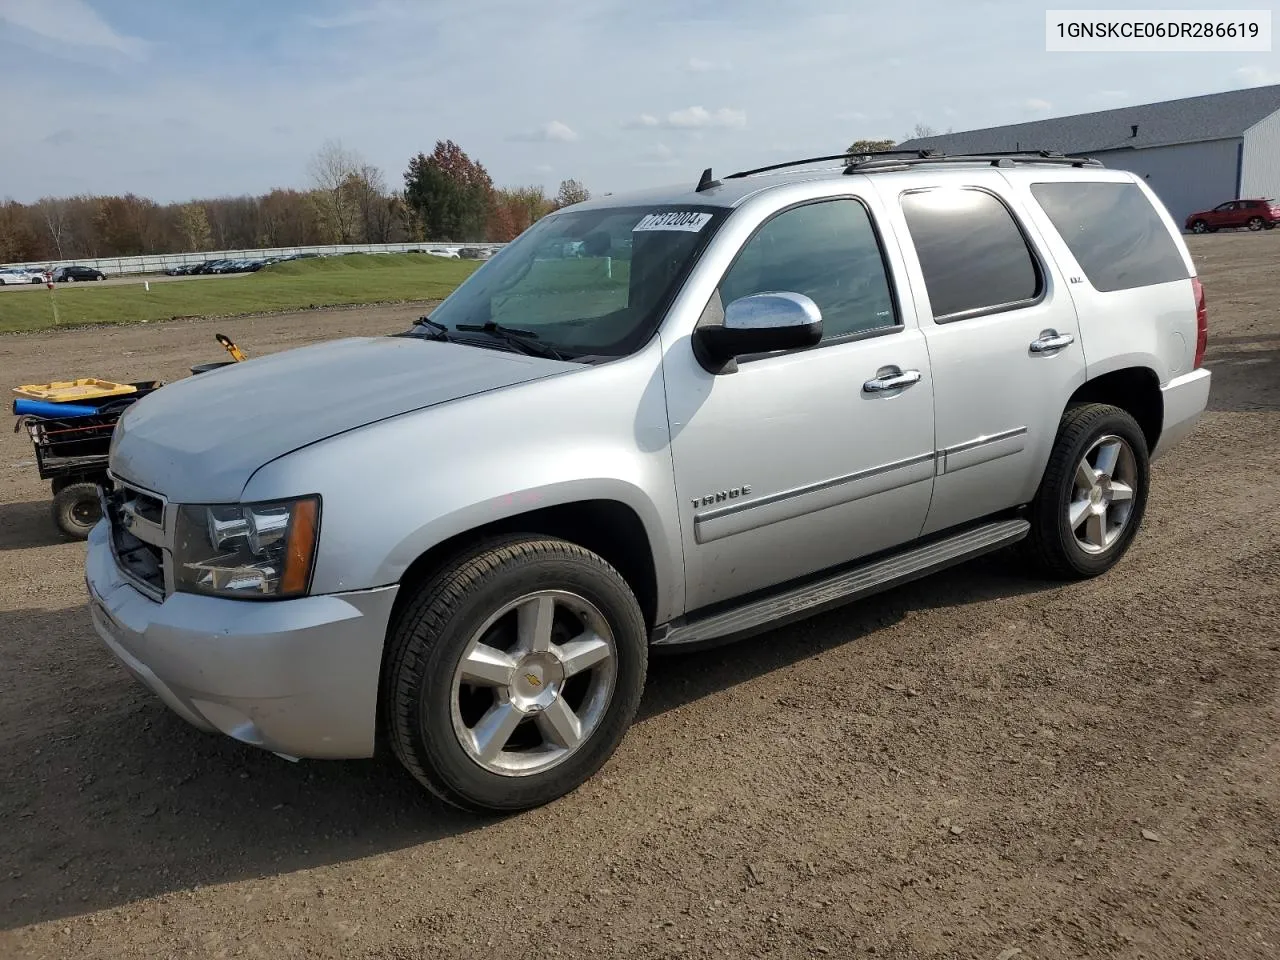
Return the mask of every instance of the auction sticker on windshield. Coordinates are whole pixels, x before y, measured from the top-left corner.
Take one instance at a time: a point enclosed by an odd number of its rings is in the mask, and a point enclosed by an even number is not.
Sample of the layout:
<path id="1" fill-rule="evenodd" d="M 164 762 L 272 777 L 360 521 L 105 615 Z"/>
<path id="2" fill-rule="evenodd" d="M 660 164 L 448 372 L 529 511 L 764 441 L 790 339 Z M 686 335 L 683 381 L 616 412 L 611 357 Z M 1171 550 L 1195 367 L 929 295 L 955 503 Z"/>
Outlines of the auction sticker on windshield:
<path id="1" fill-rule="evenodd" d="M 699 232 L 711 218 L 712 214 L 704 212 L 667 212 L 645 215 L 633 228 L 633 232 L 668 230 L 695 232 Z"/>

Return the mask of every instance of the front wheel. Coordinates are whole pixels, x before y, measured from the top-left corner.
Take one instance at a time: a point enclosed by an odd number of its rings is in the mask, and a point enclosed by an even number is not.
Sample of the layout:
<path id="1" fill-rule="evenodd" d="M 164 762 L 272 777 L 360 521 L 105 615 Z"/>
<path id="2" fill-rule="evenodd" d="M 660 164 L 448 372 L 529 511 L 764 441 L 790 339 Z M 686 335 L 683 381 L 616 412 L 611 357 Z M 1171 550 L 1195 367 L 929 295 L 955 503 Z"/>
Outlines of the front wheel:
<path id="1" fill-rule="evenodd" d="M 1208 232 L 1208 226 L 1206 222 L 1202 220 L 1196 220 L 1191 226 L 1192 233 L 1201 234 Z"/>
<path id="2" fill-rule="evenodd" d="M 597 554 L 563 540 L 520 535 L 482 543 L 449 564 L 416 591 L 392 627 L 382 687 L 386 732 L 397 758 L 431 793 L 456 806 L 475 811 L 515 811 L 545 804 L 576 789 L 611 758 L 636 713 L 645 680 L 648 653 L 646 624 L 634 595 L 623 577 Z"/>
<path id="3" fill-rule="evenodd" d="M 1091 403 L 1070 407 L 1064 415 L 1042 481 L 1030 511 L 1031 529 L 1027 544 L 1036 562 L 1051 576 L 1066 579 L 1081 579 L 1100 575 L 1115 565 L 1131 545 L 1144 515 L 1149 485 L 1149 454 L 1143 430 L 1129 413 L 1115 406 Z"/>

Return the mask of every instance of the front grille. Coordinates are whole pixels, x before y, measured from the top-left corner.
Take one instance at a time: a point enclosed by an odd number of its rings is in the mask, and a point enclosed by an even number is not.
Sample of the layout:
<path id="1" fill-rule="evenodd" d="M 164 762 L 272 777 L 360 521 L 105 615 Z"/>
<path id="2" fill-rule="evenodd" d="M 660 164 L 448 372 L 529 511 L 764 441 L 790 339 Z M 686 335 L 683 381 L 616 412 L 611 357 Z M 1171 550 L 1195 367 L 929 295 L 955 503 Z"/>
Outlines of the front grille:
<path id="1" fill-rule="evenodd" d="M 164 502 L 153 496 L 118 484 L 105 496 L 106 516 L 109 523 L 113 553 L 122 572 L 155 598 L 163 597 L 165 589 L 164 558 Z"/>

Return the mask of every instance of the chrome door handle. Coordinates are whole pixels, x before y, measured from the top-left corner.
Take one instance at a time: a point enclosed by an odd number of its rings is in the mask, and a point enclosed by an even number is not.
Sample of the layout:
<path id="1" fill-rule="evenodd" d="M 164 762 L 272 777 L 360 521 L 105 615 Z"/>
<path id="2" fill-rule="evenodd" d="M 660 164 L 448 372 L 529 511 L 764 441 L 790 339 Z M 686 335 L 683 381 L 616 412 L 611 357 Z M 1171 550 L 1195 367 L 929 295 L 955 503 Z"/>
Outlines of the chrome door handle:
<path id="1" fill-rule="evenodd" d="M 865 392 L 885 392 L 907 387 L 920 381 L 922 376 L 919 370 L 907 370 L 897 374 L 889 375 L 866 381 L 863 386 Z"/>
<path id="2" fill-rule="evenodd" d="M 1074 336 L 1070 334 L 1059 334 L 1054 333 L 1041 336 L 1030 344 L 1031 353 L 1043 353 L 1055 351 L 1070 345 L 1074 342 Z"/>

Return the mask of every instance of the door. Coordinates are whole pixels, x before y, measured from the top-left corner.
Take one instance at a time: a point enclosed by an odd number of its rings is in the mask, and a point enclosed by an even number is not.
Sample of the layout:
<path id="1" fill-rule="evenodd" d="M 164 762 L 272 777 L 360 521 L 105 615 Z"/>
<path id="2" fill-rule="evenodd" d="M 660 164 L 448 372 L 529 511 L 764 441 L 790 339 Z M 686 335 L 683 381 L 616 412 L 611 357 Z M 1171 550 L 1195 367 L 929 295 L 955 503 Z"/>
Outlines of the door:
<path id="1" fill-rule="evenodd" d="M 936 422 L 937 476 L 924 533 L 943 530 L 1029 501 L 1034 496 L 1068 398 L 1085 377 L 1085 364 L 1073 300 L 1048 259 L 1037 252 L 1031 228 L 1013 211 L 1004 180 L 977 172 L 971 184 L 942 187 L 931 185 L 904 189 L 896 198 L 904 227 L 901 235 L 912 256 L 908 257 L 933 371 Z"/>
<path id="2" fill-rule="evenodd" d="M 1215 207 L 1209 223 L 1216 228 L 1229 228 L 1237 225 L 1236 221 L 1238 217 L 1236 202 L 1227 202 Z"/>
<path id="3" fill-rule="evenodd" d="M 933 403 L 927 349 L 915 322 L 903 316 L 867 203 L 853 196 L 808 201 L 769 215 L 746 241 L 721 278 L 699 323 L 715 323 L 732 300 L 758 292 L 785 291 L 808 295 L 823 313 L 823 338 L 818 347 L 740 358 L 735 372 L 714 376 L 699 366 L 687 338 L 667 353 L 664 366 L 686 566 L 686 608 L 696 609 L 824 569 L 916 538 L 926 515 L 933 478 Z"/>

